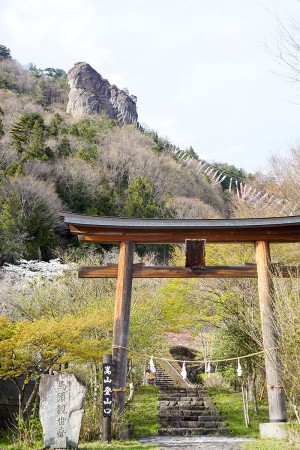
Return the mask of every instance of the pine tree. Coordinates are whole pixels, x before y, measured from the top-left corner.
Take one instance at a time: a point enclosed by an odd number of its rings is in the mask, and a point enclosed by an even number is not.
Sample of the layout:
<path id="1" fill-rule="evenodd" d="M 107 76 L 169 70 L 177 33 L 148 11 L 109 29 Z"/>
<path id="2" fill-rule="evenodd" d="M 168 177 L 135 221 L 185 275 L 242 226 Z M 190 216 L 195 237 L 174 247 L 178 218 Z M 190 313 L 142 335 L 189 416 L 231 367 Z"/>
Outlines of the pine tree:
<path id="1" fill-rule="evenodd" d="M 3 45 L 0 45 L 0 60 L 5 59 L 11 59 L 10 49 Z"/>
<path id="2" fill-rule="evenodd" d="M 44 120 L 38 113 L 29 113 L 23 115 L 20 120 L 20 121 L 14 124 L 11 130 L 13 145 L 19 153 L 24 153 L 24 159 L 36 159 L 47 160 L 53 156 L 53 152 L 49 147 L 45 146 L 46 132 L 47 132 Z"/>
<path id="3" fill-rule="evenodd" d="M 143 177 L 138 176 L 131 185 L 128 190 L 128 195 L 125 206 L 125 211 L 128 216 L 137 217 L 144 217 L 149 218 L 158 216 L 158 211 L 159 205 L 154 201 L 154 197 L 151 182 L 147 176 Z"/>

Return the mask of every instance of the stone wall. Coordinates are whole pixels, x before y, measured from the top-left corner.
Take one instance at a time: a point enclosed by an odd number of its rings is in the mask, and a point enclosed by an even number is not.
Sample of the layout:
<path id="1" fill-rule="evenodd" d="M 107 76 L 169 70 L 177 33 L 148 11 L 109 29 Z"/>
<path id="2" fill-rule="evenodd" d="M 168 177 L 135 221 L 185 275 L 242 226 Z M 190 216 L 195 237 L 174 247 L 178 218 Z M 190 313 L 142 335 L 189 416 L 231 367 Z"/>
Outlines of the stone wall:
<path id="1" fill-rule="evenodd" d="M 12 381 L 8 380 L 0 380 L 0 430 L 4 430 L 12 427 L 15 422 L 18 411 L 18 391 L 16 385 Z M 34 387 L 34 383 L 30 382 L 27 386 L 25 392 L 25 401 L 27 401 Z"/>

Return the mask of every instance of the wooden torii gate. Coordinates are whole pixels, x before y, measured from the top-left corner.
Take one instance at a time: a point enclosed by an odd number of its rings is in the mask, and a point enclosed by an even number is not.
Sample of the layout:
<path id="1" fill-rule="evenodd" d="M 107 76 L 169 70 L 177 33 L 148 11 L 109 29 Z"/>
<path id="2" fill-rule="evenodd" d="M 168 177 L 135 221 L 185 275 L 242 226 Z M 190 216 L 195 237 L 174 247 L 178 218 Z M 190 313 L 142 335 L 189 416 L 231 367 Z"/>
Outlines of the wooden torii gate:
<path id="1" fill-rule="evenodd" d="M 83 267 L 79 269 L 79 278 L 117 278 L 113 339 L 113 363 L 115 375 L 114 386 L 117 392 L 117 407 L 122 410 L 125 403 L 125 393 L 121 391 L 126 385 L 127 352 L 132 284 L 132 278 L 236 278 L 240 277 L 257 278 L 264 349 L 270 422 L 280 423 L 286 421 L 285 395 L 280 383 L 279 370 L 280 361 L 276 349 L 276 333 L 274 325 L 273 290 L 271 273 L 289 276 L 291 268 L 271 263 L 269 243 L 300 242 L 300 216 L 250 219 L 184 219 L 144 219 L 86 216 L 72 214 L 65 214 L 65 223 L 69 225 L 71 233 L 77 235 L 81 242 L 115 244 L 120 245 L 119 263 L 102 267 Z M 212 266 L 194 270 L 184 267 L 149 267 L 139 264 L 133 264 L 134 250 L 135 243 L 155 243 L 159 244 L 182 243 L 190 239 L 204 240 L 211 243 L 254 243 L 256 264 L 235 267 L 223 266 Z"/>

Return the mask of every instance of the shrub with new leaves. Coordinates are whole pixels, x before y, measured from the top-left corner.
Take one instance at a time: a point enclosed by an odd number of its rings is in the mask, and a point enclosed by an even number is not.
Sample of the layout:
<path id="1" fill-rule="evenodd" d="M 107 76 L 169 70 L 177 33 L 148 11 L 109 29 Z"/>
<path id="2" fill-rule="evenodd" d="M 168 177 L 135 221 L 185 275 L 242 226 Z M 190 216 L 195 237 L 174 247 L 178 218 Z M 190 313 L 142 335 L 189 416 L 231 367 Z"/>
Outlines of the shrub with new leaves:
<path id="1" fill-rule="evenodd" d="M 29 412 L 30 406 L 36 397 L 38 391 L 39 381 L 42 373 L 47 373 L 56 364 L 75 361 L 84 362 L 91 360 L 100 360 L 107 346 L 104 332 L 97 331 L 106 323 L 107 317 L 103 314 L 99 315 L 95 311 L 91 314 L 87 314 L 83 317 L 77 317 L 72 315 L 64 316 L 59 320 L 44 317 L 31 321 L 11 322 L 5 317 L 0 317 L 0 355 L 1 359 L 0 378 L 12 380 L 18 388 L 19 394 L 19 414 L 22 418 Z M 33 382 L 34 387 L 29 399 L 25 400 L 25 389 L 29 382 Z"/>

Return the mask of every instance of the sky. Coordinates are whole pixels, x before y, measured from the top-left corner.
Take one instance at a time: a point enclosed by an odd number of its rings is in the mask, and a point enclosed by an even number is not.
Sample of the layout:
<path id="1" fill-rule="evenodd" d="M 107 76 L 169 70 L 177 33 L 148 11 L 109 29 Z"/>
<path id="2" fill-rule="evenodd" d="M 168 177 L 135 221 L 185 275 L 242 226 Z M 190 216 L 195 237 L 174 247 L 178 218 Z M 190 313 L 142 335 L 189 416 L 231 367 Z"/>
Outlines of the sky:
<path id="1" fill-rule="evenodd" d="M 33 63 L 39 68 L 53 67 L 68 70 L 78 61 L 86 62 L 111 82 L 137 96 L 139 122 L 156 131 L 184 150 L 192 146 L 201 159 L 211 162 L 225 162 L 248 171 L 267 170 L 270 155 L 285 154 L 300 143 L 300 86 L 291 85 L 282 75 L 280 67 L 267 48 L 275 48 L 279 35 L 278 17 L 288 28 L 292 20 L 300 25 L 300 2 L 296 0 L 28 0 L 0 0 L 0 44 L 10 48 L 12 56 L 23 65 Z"/>

